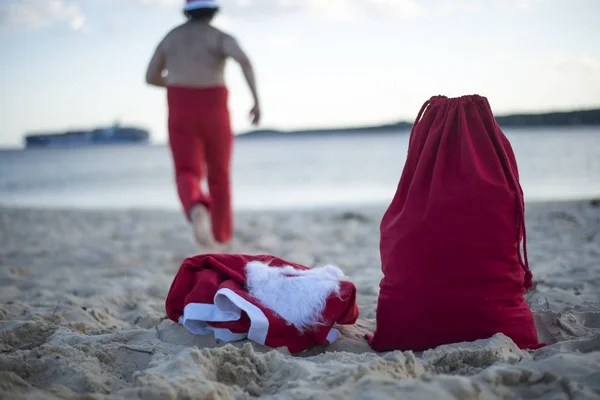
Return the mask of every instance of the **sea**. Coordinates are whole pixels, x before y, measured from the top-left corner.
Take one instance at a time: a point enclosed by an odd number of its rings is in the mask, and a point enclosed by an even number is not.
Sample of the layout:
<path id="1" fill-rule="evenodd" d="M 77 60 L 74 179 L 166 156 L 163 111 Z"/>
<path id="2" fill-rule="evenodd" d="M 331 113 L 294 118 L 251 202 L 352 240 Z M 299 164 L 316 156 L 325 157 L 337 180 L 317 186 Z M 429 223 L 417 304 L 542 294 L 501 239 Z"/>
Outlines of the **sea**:
<path id="1" fill-rule="evenodd" d="M 232 167 L 233 204 L 236 210 L 297 209 L 335 206 L 353 207 L 389 203 L 394 195 L 406 157 L 408 142 L 408 132 L 391 133 L 343 134 L 316 136 L 290 136 L 238 139 L 235 143 Z M 181 210 L 174 184 L 171 155 L 165 143 L 145 146 L 127 145 L 69 148 L 27 149 L 0 149 L 0 206 L 89 209 L 121 209 L 128 208 Z M 600 127 L 504 129 L 516 154 L 526 201 L 546 201 L 600 198 Z"/>

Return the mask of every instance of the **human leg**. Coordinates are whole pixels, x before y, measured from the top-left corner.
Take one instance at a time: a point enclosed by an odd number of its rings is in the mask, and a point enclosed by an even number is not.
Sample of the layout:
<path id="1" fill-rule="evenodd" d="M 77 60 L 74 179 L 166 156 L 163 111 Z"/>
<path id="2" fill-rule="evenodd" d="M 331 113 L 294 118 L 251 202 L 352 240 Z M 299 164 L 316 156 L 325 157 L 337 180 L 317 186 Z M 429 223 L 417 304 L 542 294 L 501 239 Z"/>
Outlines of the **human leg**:
<path id="1" fill-rule="evenodd" d="M 201 246 L 207 246 L 212 244 L 212 235 L 210 231 L 210 222 L 208 210 L 210 198 L 202 189 L 201 184 L 202 179 L 206 176 L 204 143 L 198 134 L 198 127 L 193 119 L 174 116 L 169 116 L 169 143 L 172 154 L 175 172 L 175 180 L 180 201 L 187 220 L 192 223 L 196 240 Z"/>

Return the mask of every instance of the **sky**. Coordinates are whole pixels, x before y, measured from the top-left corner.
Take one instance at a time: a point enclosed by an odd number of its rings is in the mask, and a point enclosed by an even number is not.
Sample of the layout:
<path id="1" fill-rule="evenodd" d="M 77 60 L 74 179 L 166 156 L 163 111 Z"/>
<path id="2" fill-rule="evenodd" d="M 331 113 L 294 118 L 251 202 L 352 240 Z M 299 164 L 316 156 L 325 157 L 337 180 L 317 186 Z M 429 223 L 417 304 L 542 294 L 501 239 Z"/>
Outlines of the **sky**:
<path id="1" fill-rule="evenodd" d="M 214 24 L 237 38 L 254 63 L 263 113 L 262 128 L 289 129 L 352 126 L 413 120 L 423 102 L 433 95 L 461 96 L 469 93 L 487 96 L 495 113 L 534 112 L 600 107 L 600 0 L 221 0 L 221 12 Z M 182 0 L 0 0 L 0 147 L 22 146 L 23 134 L 105 126 L 117 122 L 149 129 L 155 142 L 166 143 L 166 102 L 164 90 L 145 85 L 145 69 L 156 45 L 172 27 L 183 22 Z M 253 103 L 239 66 L 229 61 L 226 72 L 233 126 L 236 134 L 252 129 L 247 115 Z"/>

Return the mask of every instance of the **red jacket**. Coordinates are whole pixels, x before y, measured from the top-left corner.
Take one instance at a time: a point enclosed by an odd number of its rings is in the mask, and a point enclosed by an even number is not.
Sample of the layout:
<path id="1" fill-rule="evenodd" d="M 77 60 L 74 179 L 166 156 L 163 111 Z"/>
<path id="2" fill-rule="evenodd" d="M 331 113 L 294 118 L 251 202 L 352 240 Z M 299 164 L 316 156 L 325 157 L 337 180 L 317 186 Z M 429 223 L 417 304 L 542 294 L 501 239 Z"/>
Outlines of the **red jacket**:
<path id="1" fill-rule="evenodd" d="M 360 312 L 356 303 L 356 287 L 352 282 L 342 279 L 343 273 L 336 267 L 328 266 L 311 269 L 270 255 L 206 254 L 185 259 L 173 281 L 166 300 L 166 312 L 170 319 L 181 324 L 193 333 L 203 335 L 214 333 L 216 338 L 225 341 L 233 341 L 247 338 L 257 343 L 275 348 L 286 346 L 292 354 L 305 350 L 316 344 L 330 344 L 340 337 L 339 331 L 333 328 L 334 324 L 354 324 Z"/>

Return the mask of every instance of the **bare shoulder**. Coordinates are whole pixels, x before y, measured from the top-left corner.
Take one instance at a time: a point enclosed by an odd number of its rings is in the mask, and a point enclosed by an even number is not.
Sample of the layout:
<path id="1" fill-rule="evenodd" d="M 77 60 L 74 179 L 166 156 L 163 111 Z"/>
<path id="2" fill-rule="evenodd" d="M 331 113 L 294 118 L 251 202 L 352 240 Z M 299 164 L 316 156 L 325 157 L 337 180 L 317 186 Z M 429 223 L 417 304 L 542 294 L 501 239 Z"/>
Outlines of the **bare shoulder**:
<path id="1" fill-rule="evenodd" d="M 180 25 L 175 27 L 170 30 L 163 36 L 158 45 L 158 47 L 164 49 L 169 47 L 169 43 L 173 41 L 173 37 L 178 36 L 182 28 L 182 25 Z"/>
<path id="2" fill-rule="evenodd" d="M 170 38 L 179 36 L 182 34 L 187 30 L 188 26 L 186 23 L 184 23 L 174 27 L 169 31 L 165 35 L 163 40 L 169 40 Z"/>
<path id="3" fill-rule="evenodd" d="M 225 41 L 235 42 L 236 40 L 234 36 L 222 30 L 211 25 L 211 27 L 215 33 L 216 34 L 218 35 L 221 42 L 227 42 Z"/>

